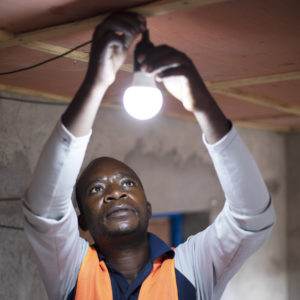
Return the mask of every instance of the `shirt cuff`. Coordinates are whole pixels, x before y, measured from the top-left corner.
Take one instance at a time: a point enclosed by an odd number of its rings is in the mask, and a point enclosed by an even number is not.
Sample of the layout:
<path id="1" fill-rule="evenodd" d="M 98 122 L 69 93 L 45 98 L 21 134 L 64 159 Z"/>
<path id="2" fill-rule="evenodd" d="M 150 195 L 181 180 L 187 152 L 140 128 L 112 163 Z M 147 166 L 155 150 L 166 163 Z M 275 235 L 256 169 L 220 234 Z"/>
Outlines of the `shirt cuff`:
<path id="1" fill-rule="evenodd" d="M 207 141 L 204 134 L 202 134 L 202 138 L 203 142 L 210 153 L 217 152 L 221 152 L 229 146 L 238 135 L 238 133 L 235 127 L 234 128 L 233 124 L 229 132 L 219 140 L 215 143 L 211 144 L 210 145 Z"/>
<path id="2" fill-rule="evenodd" d="M 83 136 L 79 137 L 74 136 L 63 124 L 60 119 L 56 127 L 56 133 L 59 138 L 60 141 L 70 147 L 75 148 L 81 147 L 87 145 L 90 139 L 92 133 L 92 129 L 90 129 L 89 133 Z"/>

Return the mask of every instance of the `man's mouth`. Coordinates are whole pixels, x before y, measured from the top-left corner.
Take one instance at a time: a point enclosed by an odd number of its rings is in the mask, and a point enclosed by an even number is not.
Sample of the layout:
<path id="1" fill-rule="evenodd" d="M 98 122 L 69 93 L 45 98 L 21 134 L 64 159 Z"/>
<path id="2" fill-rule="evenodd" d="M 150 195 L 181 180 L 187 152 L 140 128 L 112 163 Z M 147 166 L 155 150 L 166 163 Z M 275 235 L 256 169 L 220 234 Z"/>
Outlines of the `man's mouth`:
<path id="1" fill-rule="evenodd" d="M 120 206 L 118 207 L 114 207 L 109 210 L 106 216 L 108 218 L 121 218 L 126 217 L 131 214 L 134 213 L 135 215 L 136 211 L 134 208 L 127 206 Z"/>

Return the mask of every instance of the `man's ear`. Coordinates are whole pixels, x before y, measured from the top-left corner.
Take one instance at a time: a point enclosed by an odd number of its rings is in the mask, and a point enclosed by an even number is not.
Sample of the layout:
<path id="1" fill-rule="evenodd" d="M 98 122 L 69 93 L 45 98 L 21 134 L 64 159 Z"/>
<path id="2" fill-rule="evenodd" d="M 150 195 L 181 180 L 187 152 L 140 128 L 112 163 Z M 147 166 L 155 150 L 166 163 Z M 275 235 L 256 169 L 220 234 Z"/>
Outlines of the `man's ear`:
<path id="1" fill-rule="evenodd" d="M 150 219 L 152 216 L 152 207 L 151 203 L 147 201 L 147 208 L 148 218 Z"/>
<path id="2" fill-rule="evenodd" d="M 81 212 L 78 216 L 78 222 L 79 226 L 83 231 L 87 231 L 88 229 L 86 221 L 84 215 L 81 214 Z"/>

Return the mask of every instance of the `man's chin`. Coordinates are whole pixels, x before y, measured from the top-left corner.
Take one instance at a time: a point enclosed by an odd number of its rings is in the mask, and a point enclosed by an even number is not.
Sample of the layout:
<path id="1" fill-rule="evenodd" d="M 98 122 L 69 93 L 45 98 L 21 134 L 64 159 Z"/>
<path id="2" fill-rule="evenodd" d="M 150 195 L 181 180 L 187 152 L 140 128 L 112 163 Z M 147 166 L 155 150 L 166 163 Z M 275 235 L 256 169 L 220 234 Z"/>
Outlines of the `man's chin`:
<path id="1" fill-rule="evenodd" d="M 107 235 L 110 237 L 122 237 L 129 236 L 137 234 L 137 231 L 135 230 L 129 229 L 125 229 L 127 230 L 115 230 L 107 232 Z"/>
<path id="2" fill-rule="evenodd" d="M 122 236 L 136 234 L 139 232 L 139 227 L 137 226 L 128 226 L 128 224 L 117 224 L 119 225 L 113 228 L 108 228 L 107 231 L 108 235 L 113 236 Z"/>

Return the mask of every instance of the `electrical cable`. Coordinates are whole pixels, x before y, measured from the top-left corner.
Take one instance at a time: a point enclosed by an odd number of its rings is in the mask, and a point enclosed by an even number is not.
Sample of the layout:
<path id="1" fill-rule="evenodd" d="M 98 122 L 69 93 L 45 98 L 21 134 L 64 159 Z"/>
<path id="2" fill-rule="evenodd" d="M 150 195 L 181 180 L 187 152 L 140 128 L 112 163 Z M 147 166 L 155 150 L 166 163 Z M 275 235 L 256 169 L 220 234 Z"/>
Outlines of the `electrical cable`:
<path id="1" fill-rule="evenodd" d="M 10 197 L 8 198 L 0 198 L 0 202 L 9 202 L 20 201 L 21 199 L 21 197 Z"/>
<path id="2" fill-rule="evenodd" d="M 22 231 L 25 229 L 22 227 L 16 226 L 12 226 L 8 225 L 0 224 L 0 228 L 6 229 L 10 229 L 15 230 Z"/>
<path id="3" fill-rule="evenodd" d="M 16 73 L 32 69 L 60 58 L 82 47 L 92 42 L 92 40 L 90 40 L 88 41 L 83 43 L 61 54 L 35 64 L 25 67 L 9 71 L 5 72 L 0 72 L 0 76 L 3 75 L 7 75 Z"/>
<path id="4" fill-rule="evenodd" d="M 6 229 L 8 229 L 21 231 L 25 229 L 22 227 L 10 225 L 0 224 L 0 230 L 1 228 Z M 10 197 L 8 198 L 0 198 L 0 202 L 9 202 L 20 201 L 21 199 L 21 197 Z"/>

